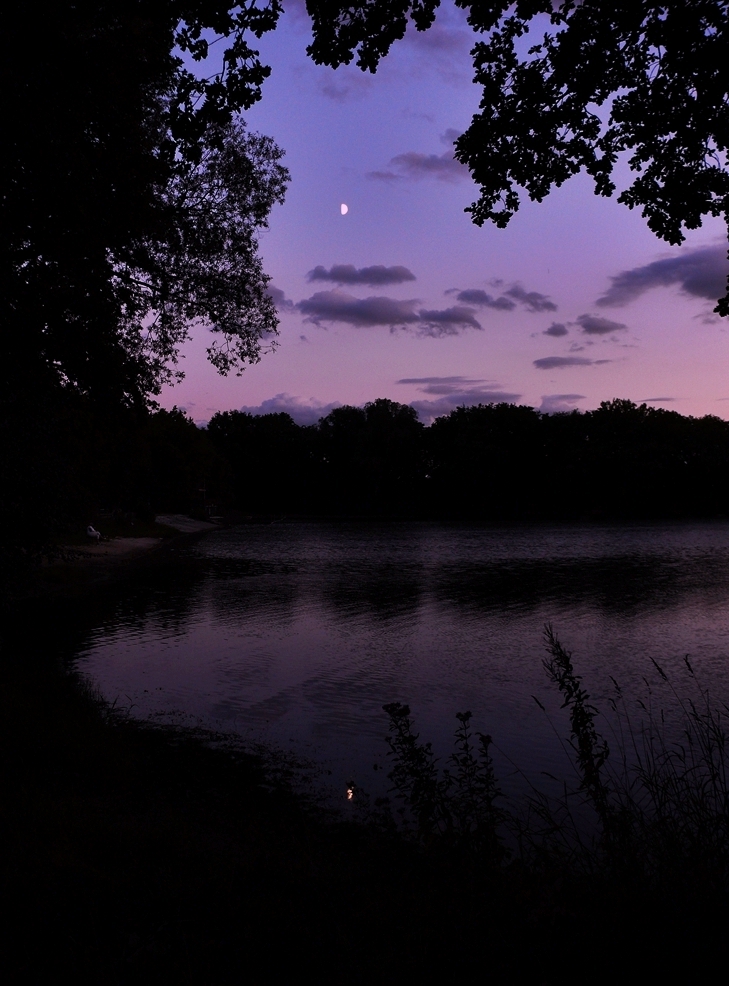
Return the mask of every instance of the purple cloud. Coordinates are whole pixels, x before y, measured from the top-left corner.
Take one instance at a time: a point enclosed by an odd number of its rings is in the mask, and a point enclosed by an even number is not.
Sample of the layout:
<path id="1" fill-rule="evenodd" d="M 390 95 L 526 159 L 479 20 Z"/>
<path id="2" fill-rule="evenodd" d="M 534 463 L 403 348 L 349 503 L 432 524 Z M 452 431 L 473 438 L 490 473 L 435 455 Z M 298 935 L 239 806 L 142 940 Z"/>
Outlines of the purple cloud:
<path id="1" fill-rule="evenodd" d="M 484 380 L 458 376 L 432 376 L 434 377 L 404 378 L 397 381 L 398 384 L 416 384 L 422 393 L 435 396 L 437 400 L 417 400 L 410 403 L 425 424 L 431 423 L 435 418 L 449 414 L 457 407 L 494 403 L 516 403 L 522 395 L 517 393 L 507 392 L 498 388 L 498 384 L 490 383 Z"/>
<path id="2" fill-rule="evenodd" d="M 476 406 L 480 404 L 501 403 L 517 403 L 521 396 L 520 394 L 500 391 L 476 390 L 464 392 L 432 401 L 412 401 L 409 406 L 415 409 L 421 421 L 427 425 L 437 418 L 450 414 L 455 408 L 463 406 Z"/>
<path id="3" fill-rule="evenodd" d="M 484 378 L 470 378 L 458 375 L 459 376 L 437 376 L 413 378 L 403 378 L 396 381 L 397 384 L 417 385 L 422 392 L 434 395 L 447 395 L 462 392 L 473 389 L 473 385 L 487 383 Z"/>
<path id="4" fill-rule="evenodd" d="M 562 337 L 568 334 L 568 328 L 562 323 L 553 322 L 542 334 L 544 334 L 553 337 Z"/>
<path id="5" fill-rule="evenodd" d="M 629 304 L 650 289 L 678 285 L 682 293 L 716 302 L 726 291 L 729 263 L 726 254 L 726 247 L 717 245 L 684 251 L 678 256 L 655 261 L 647 265 L 625 270 L 610 278 L 612 287 L 595 303 L 602 307 L 619 307 Z"/>
<path id="6" fill-rule="evenodd" d="M 375 170 L 376 171 L 367 172 L 366 177 L 370 179 L 391 183 L 397 182 L 403 180 L 403 176 L 391 171 L 387 171 Z"/>
<path id="7" fill-rule="evenodd" d="M 534 312 L 551 311 L 557 311 L 557 306 L 548 296 L 536 291 L 526 291 L 521 285 L 517 284 L 504 292 L 508 297 L 512 298 L 521 303 L 530 311 Z"/>
<path id="8" fill-rule="evenodd" d="M 339 290 L 316 292 L 311 298 L 300 301 L 296 307 L 307 317 L 305 321 L 317 324 L 324 322 L 341 322 L 360 327 L 365 327 L 382 325 L 395 326 L 412 324 L 420 321 L 420 316 L 415 309 L 416 299 L 402 301 L 380 296 L 358 299 Z"/>
<path id="9" fill-rule="evenodd" d="M 627 325 L 604 318 L 588 314 L 583 314 L 578 317 L 575 324 L 581 326 L 585 334 L 592 335 L 605 335 L 627 329 Z"/>
<path id="10" fill-rule="evenodd" d="M 342 66 L 336 70 L 321 66 L 316 69 L 318 86 L 323 95 L 335 102 L 342 103 L 362 98 L 370 92 L 373 83 L 370 76 L 361 72 L 353 66 Z"/>
<path id="11" fill-rule="evenodd" d="M 473 43 L 473 36 L 467 31 L 452 28 L 437 22 L 427 31 L 409 32 L 406 36 L 406 42 L 418 48 L 423 49 L 426 53 L 441 52 L 449 56 L 458 53 L 467 54 Z"/>
<path id="12" fill-rule="evenodd" d="M 399 265 L 388 267 L 381 265 L 375 265 L 358 269 L 350 264 L 335 264 L 328 270 L 320 265 L 314 268 L 307 276 L 309 281 L 327 281 L 340 284 L 364 284 L 372 286 L 378 286 L 390 284 L 397 284 L 417 280 L 408 268 Z"/>
<path id="13" fill-rule="evenodd" d="M 266 292 L 273 301 L 279 312 L 284 311 L 291 311 L 294 307 L 294 303 L 289 299 L 287 299 L 283 291 L 269 283 L 266 289 Z"/>
<path id="14" fill-rule="evenodd" d="M 338 322 L 350 324 L 357 327 L 386 326 L 391 328 L 415 326 L 420 335 L 433 336 L 453 335 L 465 328 L 482 328 L 474 316 L 474 309 L 458 306 L 442 310 L 416 310 L 417 299 L 398 300 L 382 296 L 359 299 L 338 290 L 316 292 L 311 298 L 303 300 L 296 306 L 306 317 L 306 321 L 319 325 L 323 322 Z"/>
<path id="15" fill-rule="evenodd" d="M 584 395 L 576 394 L 554 394 L 550 395 L 543 395 L 539 411 L 546 414 L 563 413 L 573 411 L 578 401 L 585 399 Z"/>
<path id="16" fill-rule="evenodd" d="M 552 356 L 539 359 L 533 361 L 533 365 L 537 368 L 543 370 L 558 369 L 577 366 L 598 365 L 611 362 L 611 360 L 592 360 L 588 358 L 581 357 L 559 356 Z"/>
<path id="17" fill-rule="evenodd" d="M 456 334 L 465 327 L 469 327 L 481 330 L 483 326 L 474 318 L 474 309 L 462 306 L 456 306 L 443 310 L 420 310 L 419 314 L 422 322 L 421 334 L 436 336 Z"/>
<path id="18" fill-rule="evenodd" d="M 517 284 L 506 290 L 500 296 L 496 297 L 481 289 L 476 288 L 459 291 L 455 289 L 449 289 L 446 294 L 457 293 L 457 300 L 470 304 L 507 311 L 516 308 L 517 302 L 523 305 L 530 312 L 555 311 L 558 307 L 547 295 L 534 291 L 527 291 L 521 285 Z M 499 287 L 503 282 L 494 280 L 493 285 Z"/>
<path id="19" fill-rule="evenodd" d="M 463 132 L 452 128 L 448 128 L 440 135 L 439 139 L 441 143 L 449 147 L 452 147 L 456 140 L 461 136 Z"/>
<path id="20" fill-rule="evenodd" d="M 516 306 L 515 302 L 503 296 L 495 298 L 481 289 L 466 289 L 457 294 L 456 299 L 465 303 L 479 306 L 508 311 L 513 310 Z"/>
<path id="21" fill-rule="evenodd" d="M 387 181 L 406 180 L 419 180 L 427 178 L 434 178 L 438 180 L 451 183 L 459 181 L 469 177 L 468 169 L 453 157 L 453 151 L 449 149 L 441 155 L 423 153 L 412 151 L 397 155 L 391 159 L 390 166 L 396 170 L 384 171 L 374 171 L 366 173 L 368 178 Z"/>
<path id="22" fill-rule="evenodd" d="M 426 65 L 429 71 L 435 70 L 444 82 L 454 85 L 469 85 L 471 75 L 468 54 L 474 43 L 474 34 L 469 30 L 464 30 L 462 22 L 443 23 L 440 17 L 446 17 L 445 8 L 441 5 L 438 21 L 427 31 L 408 31 L 401 43 L 415 55 L 417 60 Z"/>
<path id="23" fill-rule="evenodd" d="M 327 415 L 335 408 L 342 406 L 340 402 L 335 402 L 327 404 L 322 403 L 313 398 L 306 400 L 283 392 L 254 406 L 242 406 L 239 411 L 258 416 L 275 413 L 288 413 L 298 425 L 311 425 Z"/>

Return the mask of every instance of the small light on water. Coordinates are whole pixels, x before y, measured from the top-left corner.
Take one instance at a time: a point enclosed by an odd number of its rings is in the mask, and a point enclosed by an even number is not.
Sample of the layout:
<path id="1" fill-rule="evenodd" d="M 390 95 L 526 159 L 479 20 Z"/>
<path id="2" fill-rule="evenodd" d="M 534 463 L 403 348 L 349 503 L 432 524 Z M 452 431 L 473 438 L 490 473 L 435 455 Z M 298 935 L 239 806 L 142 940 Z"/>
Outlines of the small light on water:
<path id="1" fill-rule="evenodd" d="M 354 795 L 354 791 L 353 787 L 348 787 L 347 790 L 347 800 L 353 800 Z"/>

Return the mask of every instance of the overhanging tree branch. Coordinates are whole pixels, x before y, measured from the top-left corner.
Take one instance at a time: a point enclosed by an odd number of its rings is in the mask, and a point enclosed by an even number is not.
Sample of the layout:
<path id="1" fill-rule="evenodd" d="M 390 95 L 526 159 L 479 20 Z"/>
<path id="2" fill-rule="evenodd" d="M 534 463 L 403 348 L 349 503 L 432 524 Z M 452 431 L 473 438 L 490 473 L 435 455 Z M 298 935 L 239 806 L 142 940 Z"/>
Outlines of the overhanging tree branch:
<path id="1" fill-rule="evenodd" d="M 479 0 L 456 0 L 479 38 L 472 51 L 476 82 L 482 86 L 482 102 L 467 131 L 456 141 L 455 154 L 480 186 L 479 198 L 467 208 L 477 226 L 489 221 L 504 228 L 518 210 L 523 193 L 537 202 L 578 172 L 586 171 L 594 181 L 596 194 L 610 196 L 616 192 L 613 171 L 622 156 L 637 176 L 617 199 L 630 208 L 639 208 L 653 233 L 673 244 L 682 243 L 686 230 L 698 228 L 706 215 L 727 219 L 729 212 L 729 4 L 724 0 L 616 0 L 518 0 L 514 3 Z M 439 2 L 368 0 L 344 4 L 335 0 L 306 0 L 315 35 L 308 52 L 316 62 L 335 66 L 356 60 L 361 69 L 373 71 L 394 42 L 403 37 L 410 21 L 421 31 L 432 25 Z M 717 313 L 729 315 L 729 293 L 718 302 Z M 539 34 L 540 41 L 527 48 L 529 33 Z"/>

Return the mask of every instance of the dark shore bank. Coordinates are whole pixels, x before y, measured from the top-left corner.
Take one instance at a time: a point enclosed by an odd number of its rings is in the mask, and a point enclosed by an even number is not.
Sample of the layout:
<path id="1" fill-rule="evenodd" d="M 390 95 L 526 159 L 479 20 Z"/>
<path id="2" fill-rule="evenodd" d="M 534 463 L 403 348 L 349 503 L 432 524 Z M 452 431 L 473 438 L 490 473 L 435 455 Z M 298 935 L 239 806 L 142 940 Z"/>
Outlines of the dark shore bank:
<path id="1" fill-rule="evenodd" d="M 383 823 L 345 821 L 318 807 L 315 797 L 298 796 L 266 761 L 208 734 L 149 726 L 114 711 L 68 670 L 56 642 L 58 621 L 73 620 L 75 610 L 113 592 L 120 579 L 137 578 L 144 569 L 176 565 L 177 536 L 168 536 L 146 551 L 74 563 L 43 572 L 5 607 L 2 636 L 2 887 L 7 906 L 0 966 L 8 983 L 66 978 L 84 982 L 228 983 L 314 977 L 320 982 L 397 982 L 407 978 L 454 983 L 474 976 L 487 981 L 544 983 L 699 977 L 721 951 L 726 910 L 721 892 L 699 894 L 700 880 L 683 895 L 646 886 L 624 874 L 578 873 L 556 855 L 528 865 L 515 859 L 497 867 L 461 847 L 408 841 Z"/>

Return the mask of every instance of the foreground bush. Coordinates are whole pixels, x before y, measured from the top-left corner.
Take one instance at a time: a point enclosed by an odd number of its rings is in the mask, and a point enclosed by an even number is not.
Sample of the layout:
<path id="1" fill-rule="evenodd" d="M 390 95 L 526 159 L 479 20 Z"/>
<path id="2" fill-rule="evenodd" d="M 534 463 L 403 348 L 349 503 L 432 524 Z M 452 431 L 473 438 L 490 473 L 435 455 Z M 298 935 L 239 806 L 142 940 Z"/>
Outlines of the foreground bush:
<path id="1" fill-rule="evenodd" d="M 544 672 L 560 692 L 570 725 L 565 744 L 573 765 L 576 784 L 563 783 L 561 796 L 547 795 L 533 787 L 524 805 L 510 804 L 500 791 L 490 753 L 491 736 L 471 733 L 471 713 L 459 713 L 454 752 L 440 771 L 430 743 L 420 742 L 408 707 L 395 702 L 387 706 L 393 792 L 404 807 L 401 829 L 423 846 L 464 849 L 490 866 L 503 865 L 517 856 L 522 865 L 557 868 L 658 891 L 696 895 L 724 894 L 729 887 L 729 758 L 727 748 L 727 707 L 714 707 L 708 691 L 701 688 L 688 656 L 684 663 L 694 696 L 683 697 L 660 666 L 653 661 L 657 675 L 670 690 L 673 711 L 653 710 L 650 686 L 648 702 L 638 701 L 639 717 L 634 716 L 617 681 L 611 703 L 610 744 L 597 729 L 599 714 L 575 669 L 571 653 L 564 648 L 550 624 L 546 626 Z"/>

